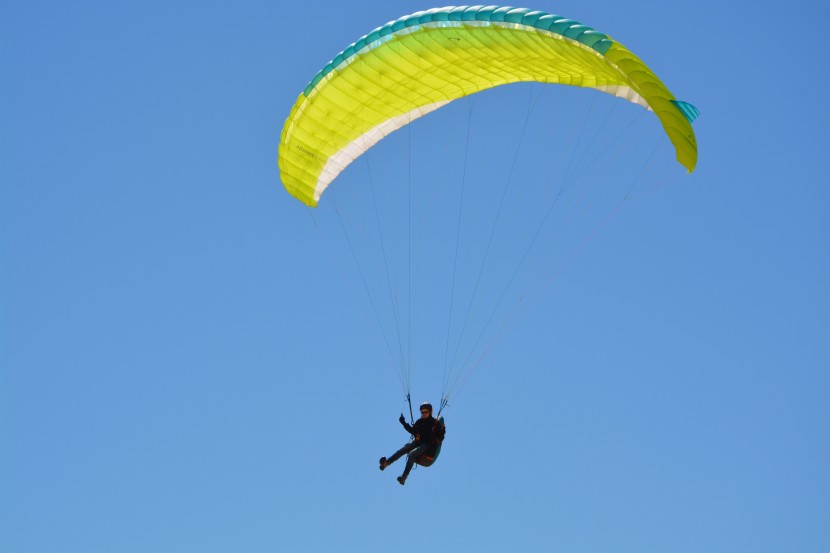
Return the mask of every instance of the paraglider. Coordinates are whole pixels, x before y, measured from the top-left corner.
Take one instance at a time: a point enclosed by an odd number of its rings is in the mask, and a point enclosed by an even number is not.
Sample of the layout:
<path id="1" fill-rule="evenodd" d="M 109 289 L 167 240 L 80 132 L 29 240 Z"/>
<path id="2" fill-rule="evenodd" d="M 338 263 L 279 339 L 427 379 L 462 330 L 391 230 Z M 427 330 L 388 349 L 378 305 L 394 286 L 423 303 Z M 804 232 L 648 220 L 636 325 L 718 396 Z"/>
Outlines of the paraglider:
<path id="1" fill-rule="evenodd" d="M 700 113 L 693 105 L 677 99 L 647 65 L 625 47 L 602 32 L 561 16 L 520 8 L 488 6 L 451 6 L 420 11 L 387 23 L 355 41 L 322 68 L 299 95 L 283 127 L 279 143 L 278 162 L 282 183 L 290 195 L 309 207 L 317 207 L 327 189 L 350 164 L 391 133 L 463 97 L 511 83 L 534 82 L 597 90 L 640 106 L 655 114 L 679 164 L 691 173 L 697 164 L 697 144 L 691 124 Z M 406 468 L 398 480 L 403 485 L 414 463 L 429 466 L 437 458 L 445 430 L 442 417 L 434 418 L 430 404 L 423 404 L 420 419 L 410 426 L 402 415 L 400 422 L 415 439 L 387 458 L 380 458 L 381 471 L 403 455 L 408 455 Z M 404 374 L 411 364 L 400 344 L 400 364 Z M 392 300 L 396 332 L 401 335 L 397 301 Z M 451 391 L 442 390 L 441 407 L 446 406 Z M 409 381 L 406 374 L 401 379 L 409 399 Z M 360 273 L 371 302 L 370 286 Z M 396 182 L 384 182 L 384 186 L 394 186 Z M 381 242 L 381 250 L 386 256 L 386 248 Z"/>
<path id="2" fill-rule="evenodd" d="M 397 479 L 399 484 L 404 485 L 406 480 L 414 465 L 431 466 L 440 454 L 441 446 L 445 436 L 446 428 L 443 417 L 437 419 L 432 416 L 433 409 L 431 403 L 425 402 L 420 405 L 420 418 L 411 425 L 407 423 L 403 414 L 400 415 L 399 421 L 406 431 L 412 435 L 412 440 L 406 444 L 388 458 L 382 456 L 379 461 L 379 467 L 382 471 L 402 456 L 407 454 L 407 461 L 404 471 Z"/>

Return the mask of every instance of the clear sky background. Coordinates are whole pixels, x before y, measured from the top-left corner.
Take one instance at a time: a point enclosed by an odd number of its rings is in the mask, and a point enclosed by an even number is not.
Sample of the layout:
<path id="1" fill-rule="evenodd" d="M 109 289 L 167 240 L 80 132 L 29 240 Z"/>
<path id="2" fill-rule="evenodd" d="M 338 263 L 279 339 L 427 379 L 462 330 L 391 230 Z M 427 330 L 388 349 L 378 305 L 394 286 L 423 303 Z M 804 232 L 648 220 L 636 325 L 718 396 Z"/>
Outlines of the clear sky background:
<path id="1" fill-rule="evenodd" d="M 396 419 L 405 405 L 394 365 L 412 351 L 412 400 L 438 402 L 448 333 L 447 280 L 459 177 L 465 168 L 483 197 L 506 181 L 538 184 L 562 166 L 550 131 L 582 125 L 570 112 L 639 114 L 640 108 L 609 99 L 520 85 L 459 102 L 391 136 L 337 179 L 331 200 L 312 213 L 283 191 L 276 162 L 280 129 L 298 94 L 323 65 L 354 40 L 392 19 L 437 5 L 408 1 L 316 2 L 48 2 L 3 0 L 0 14 L 0 552 L 440 552 L 830 552 L 830 202 L 826 40 L 830 11 L 826 2 L 538 2 L 523 5 L 574 19 L 607 33 L 645 60 L 677 96 L 698 106 L 699 167 L 692 175 L 634 184 L 626 200 L 604 205 L 601 184 L 646 165 L 614 154 L 604 175 L 576 179 L 591 186 L 565 212 L 575 215 L 560 255 L 553 252 L 560 230 L 546 226 L 483 342 L 487 351 L 446 412 L 449 435 L 436 465 L 415 471 L 404 488 L 395 482 L 401 463 L 379 473 L 376 461 L 407 441 Z M 414 267 L 403 260 L 402 216 L 382 210 L 401 320 L 413 321 L 404 356 L 390 353 L 379 329 L 390 330 L 388 309 L 376 317 L 355 264 L 376 236 L 361 185 L 437 186 L 416 202 Z M 520 209 L 498 226 L 497 264 L 529 242 Z M 457 302 L 462 302 L 478 265 L 460 254 Z M 473 244 L 479 209 L 470 203 L 460 244 Z M 383 292 L 386 271 L 366 262 L 366 286 Z M 481 289 L 482 304 L 498 305 L 499 284 Z M 340 232 L 335 201 L 351 231 Z M 355 256 L 344 245 L 344 236 L 355 237 Z M 543 205 L 528 191 L 523 205 Z"/>

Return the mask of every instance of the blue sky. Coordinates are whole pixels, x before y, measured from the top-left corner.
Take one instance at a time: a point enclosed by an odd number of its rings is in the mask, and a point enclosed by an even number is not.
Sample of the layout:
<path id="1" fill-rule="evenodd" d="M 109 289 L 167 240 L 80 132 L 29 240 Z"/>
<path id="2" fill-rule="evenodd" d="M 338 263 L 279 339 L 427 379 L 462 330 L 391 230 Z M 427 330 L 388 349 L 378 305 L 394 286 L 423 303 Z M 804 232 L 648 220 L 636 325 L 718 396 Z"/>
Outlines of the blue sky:
<path id="1" fill-rule="evenodd" d="M 830 10 L 823 2 L 625 3 L 604 1 L 524 4 L 577 20 L 613 36 L 648 63 L 678 97 L 698 105 L 699 169 L 678 179 L 665 147 L 653 161 L 619 152 L 575 180 L 585 185 L 542 232 L 519 276 L 498 303 L 515 258 L 544 217 L 534 193 L 572 157 L 559 158 L 558 139 L 587 122 L 632 118 L 645 126 L 622 143 L 648 141 L 650 116 L 612 99 L 531 85 L 507 87 L 458 102 L 389 137 L 337 179 L 330 202 L 310 213 L 280 186 L 276 155 L 280 129 L 298 93 L 325 63 L 355 39 L 390 20 L 435 5 L 408 1 L 281 4 L 274 2 L 0 2 L 0 486 L 0 552 L 354 552 L 435 550 L 453 552 L 818 552 L 830 550 L 830 221 L 826 34 Z M 483 336 L 475 369 L 446 410 L 448 437 L 438 464 L 415 471 L 403 489 L 394 480 L 399 464 L 380 474 L 376 463 L 407 440 L 396 420 L 405 403 L 388 344 L 412 353 L 412 400 L 439 401 L 443 361 L 482 260 L 493 200 L 507 181 L 512 191 L 471 317 L 471 336 Z M 400 318 L 413 321 L 410 340 L 384 342 L 392 310 L 372 307 L 363 286 L 378 293 L 387 285 L 383 257 L 370 253 L 377 236 L 386 237 Z M 464 177 L 476 185 L 461 234 L 456 297 L 450 272 L 458 210 L 451 192 Z M 411 183 L 418 188 L 412 266 L 393 185 Z M 366 183 L 388 193 L 376 234 Z M 657 177 L 624 181 L 654 165 Z M 478 330 L 498 304 L 490 330 Z M 353 257 L 343 236 L 356 240 Z M 457 163 L 469 147 L 471 162 Z"/>

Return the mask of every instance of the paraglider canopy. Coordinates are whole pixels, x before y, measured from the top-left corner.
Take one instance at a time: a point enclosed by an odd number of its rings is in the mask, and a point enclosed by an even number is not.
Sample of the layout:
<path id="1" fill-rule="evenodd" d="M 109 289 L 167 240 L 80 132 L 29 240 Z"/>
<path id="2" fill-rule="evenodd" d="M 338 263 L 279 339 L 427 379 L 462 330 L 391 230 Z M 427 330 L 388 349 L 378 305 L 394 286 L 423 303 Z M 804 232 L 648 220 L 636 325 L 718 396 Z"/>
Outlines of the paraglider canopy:
<path id="1" fill-rule="evenodd" d="M 646 107 L 657 115 L 676 152 L 677 160 L 691 172 L 697 162 L 697 148 L 691 122 L 698 114 L 693 105 L 678 101 L 659 79 L 637 56 L 605 34 L 572 20 L 539 11 L 511 7 L 451 6 L 414 13 L 382 26 L 357 40 L 321 69 L 301 93 L 284 125 L 279 148 L 279 164 L 282 181 L 289 193 L 309 206 L 315 207 L 326 189 L 349 164 L 388 134 L 456 99 L 500 85 L 525 81 L 534 81 L 596 89 Z"/>

